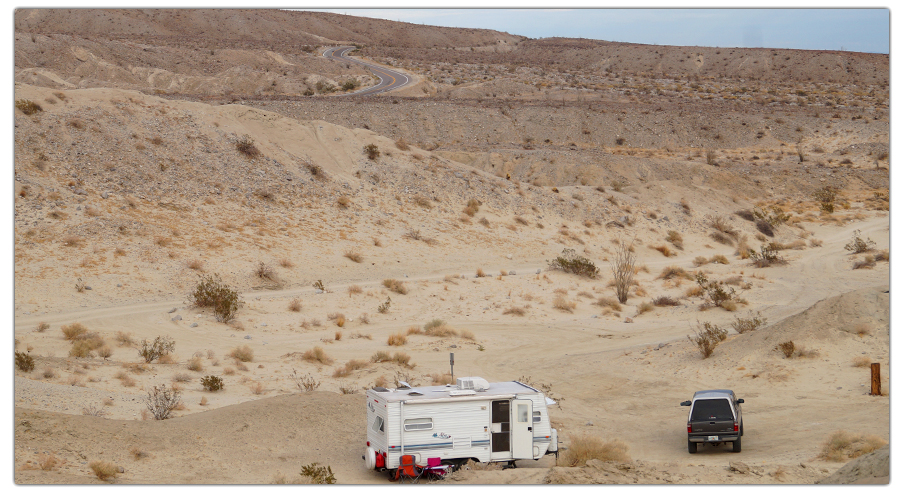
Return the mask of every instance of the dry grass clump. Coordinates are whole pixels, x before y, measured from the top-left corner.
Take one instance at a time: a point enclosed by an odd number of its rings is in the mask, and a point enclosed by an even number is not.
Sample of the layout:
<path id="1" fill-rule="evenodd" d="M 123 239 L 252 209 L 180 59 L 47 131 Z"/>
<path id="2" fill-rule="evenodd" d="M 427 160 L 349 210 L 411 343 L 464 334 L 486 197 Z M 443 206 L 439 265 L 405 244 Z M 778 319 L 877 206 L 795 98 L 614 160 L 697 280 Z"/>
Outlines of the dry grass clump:
<path id="1" fill-rule="evenodd" d="M 229 352 L 228 356 L 236 360 L 244 362 L 249 362 L 253 361 L 254 357 L 254 353 L 251 347 L 244 345 L 246 346 L 235 347 Z"/>
<path id="2" fill-rule="evenodd" d="M 412 368 L 416 365 L 410 364 L 411 357 L 407 353 L 397 352 L 392 355 L 385 351 L 376 351 L 369 360 L 373 363 L 394 363 L 408 368 Z"/>
<path id="3" fill-rule="evenodd" d="M 481 278 L 486 277 L 486 274 L 482 268 L 477 268 L 475 273 L 475 277 L 477 278 Z"/>
<path id="4" fill-rule="evenodd" d="M 470 199 L 467 203 L 466 207 L 463 209 L 463 213 L 473 218 L 475 214 L 480 210 L 481 202 L 475 199 Z"/>
<path id="5" fill-rule="evenodd" d="M 80 324 L 76 322 L 69 325 L 65 325 L 61 327 L 62 332 L 66 340 L 70 340 L 71 341 L 76 339 L 83 334 L 87 333 L 87 328 Z"/>
<path id="6" fill-rule="evenodd" d="M 672 243 L 674 247 L 680 250 L 683 250 L 683 240 L 682 235 L 678 232 L 673 230 L 669 230 L 666 239 L 669 243 Z"/>
<path id="7" fill-rule="evenodd" d="M 525 311 L 526 310 L 521 307 L 517 306 L 511 306 L 502 313 L 505 315 L 509 314 L 519 316 L 523 316 L 525 315 Z"/>
<path id="8" fill-rule="evenodd" d="M 819 457 L 827 461 L 843 462 L 874 451 L 886 445 L 887 441 L 880 437 L 875 435 L 864 435 L 856 433 L 850 433 L 844 430 L 838 430 L 830 435 L 822 446 Z"/>
<path id="9" fill-rule="evenodd" d="M 387 345 L 392 346 L 401 346 L 407 344 L 407 336 L 401 333 L 396 333 L 398 334 L 393 334 L 389 336 L 387 341 Z"/>
<path id="10" fill-rule="evenodd" d="M 796 350 L 796 347 L 793 341 L 787 341 L 778 344 L 776 348 L 778 350 L 787 358 L 791 358 Z"/>
<path id="11" fill-rule="evenodd" d="M 691 277 L 684 269 L 678 266 L 666 266 L 658 276 L 657 279 L 667 280 L 678 277 L 683 278 L 690 279 Z"/>
<path id="12" fill-rule="evenodd" d="M 192 357 L 187 363 L 186 368 L 189 370 L 198 372 L 203 371 L 203 363 L 201 358 L 197 357 Z"/>
<path id="13" fill-rule="evenodd" d="M 351 200 L 348 196 L 342 195 L 337 198 L 336 202 L 339 207 L 343 209 L 347 209 L 350 205 Z"/>
<path id="14" fill-rule="evenodd" d="M 288 306 L 288 310 L 294 312 L 300 312 L 302 309 L 302 301 L 298 298 L 293 298 L 289 304 Z"/>
<path id="15" fill-rule="evenodd" d="M 320 363 L 326 365 L 331 365 L 334 359 L 327 355 L 321 347 L 317 346 L 303 353 L 302 359 L 306 361 Z"/>
<path id="16" fill-rule="evenodd" d="M 653 311 L 654 307 L 653 303 L 644 301 L 640 304 L 637 309 L 636 316 L 648 312 Z"/>
<path id="17" fill-rule="evenodd" d="M 656 250 L 666 257 L 677 255 L 678 254 L 666 245 L 664 244 L 656 246 L 651 245 L 647 246 L 652 249 Z"/>
<path id="18" fill-rule="evenodd" d="M 189 269 L 199 271 L 203 271 L 204 266 L 204 262 L 198 259 L 192 259 L 185 262 L 185 266 Z"/>
<path id="19" fill-rule="evenodd" d="M 348 376 L 354 371 L 362 369 L 367 367 L 371 364 L 363 360 L 352 360 L 347 361 L 343 367 L 338 367 L 333 373 L 333 377 L 340 378 Z"/>
<path id="20" fill-rule="evenodd" d="M 341 327 L 345 326 L 346 321 L 346 316 L 342 313 L 331 313 L 328 315 L 328 319 L 334 322 L 336 326 Z"/>
<path id="21" fill-rule="evenodd" d="M 403 138 L 401 138 L 396 141 L 395 142 L 395 146 L 400 150 L 404 151 L 408 151 L 410 148 L 408 142 Z"/>
<path id="22" fill-rule="evenodd" d="M 710 258 L 708 262 L 713 263 L 721 264 L 725 264 L 725 265 L 729 264 L 729 260 L 723 255 L 719 254 L 716 254 Z"/>
<path id="23" fill-rule="evenodd" d="M 101 480 L 105 481 L 116 478 L 118 472 L 118 468 L 114 463 L 103 461 L 91 461 L 89 466 L 96 476 Z"/>
<path id="24" fill-rule="evenodd" d="M 599 460 L 609 462 L 630 462 L 631 460 L 628 454 L 628 445 L 621 440 L 615 439 L 606 441 L 597 436 L 589 435 L 575 435 L 569 438 L 568 447 L 560 455 L 557 465 L 568 467 L 578 467 L 583 466 L 590 460 Z"/>
<path id="25" fill-rule="evenodd" d="M 810 247 L 821 247 L 823 243 L 823 241 L 819 239 L 814 238 L 810 238 L 809 243 Z"/>
<path id="26" fill-rule="evenodd" d="M 576 306 L 576 302 L 568 300 L 565 295 L 561 294 L 557 294 L 553 300 L 553 307 L 560 310 L 567 312 L 572 313 Z"/>
<path id="27" fill-rule="evenodd" d="M 680 302 L 676 299 L 672 298 L 668 296 L 660 296 L 653 300 L 653 305 L 661 307 L 666 307 L 679 306 Z"/>
<path id="28" fill-rule="evenodd" d="M 702 256 L 697 256 L 693 259 L 693 263 L 695 267 L 701 267 L 709 262 L 710 261 L 706 258 Z"/>
<path id="29" fill-rule="evenodd" d="M 405 284 L 401 281 L 396 279 L 385 279 L 382 283 L 384 287 L 399 294 L 404 295 L 408 293 L 408 289 Z"/>
<path id="30" fill-rule="evenodd" d="M 358 285 L 353 284 L 355 285 L 350 285 L 348 288 L 348 294 L 351 298 L 352 297 L 354 293 L 358 294 L 362 293 L 362 286 Z"/>
<path id="31" fill-rule="evenodd" d="M 455 382 L 450 372 L 446 372 L 444 373 L 436 373 L 428 374 L 427 377 L 431 378 L 435 385 L 451 385 Z"/>
<path id="32" fill-rule="evenodd" d="M 602 307 L 610 308 L 615 311 L 620 311 L 623 309 L 617 299 L 606 297 L 600 297 L 597 301 L 592 304 Z"/>
<path id="33" fill-rule="evenodd" d="M 351 249 L 346 251 L 343 255 L 347 258 L 356 263 L 361 263 L 363 260 L 363 258 L 357 249 Z"/>
<path id="34" fill-rule="evenodd" d="M 727 338 L 727 332 L 724 328 L 714 325 L 709 322 L 705 322 L 701 324 L 695 329 L 692 325 L 691 328 L 697 335 L 693 337 L 688 336 L 688 340 L 696 346 L 704 359 L 709 358 L 719 343 L 723 341 Z"/>
<path id="35" fill-rule="evenodd" d="M 254 141 L 249 135 L 245 135 L 238 139 L 235 143 L 236 149 L 241 153 L 250 158 L 253 158 L 261 154 L 260 152 L 256 146 L 255 147 Z"/>

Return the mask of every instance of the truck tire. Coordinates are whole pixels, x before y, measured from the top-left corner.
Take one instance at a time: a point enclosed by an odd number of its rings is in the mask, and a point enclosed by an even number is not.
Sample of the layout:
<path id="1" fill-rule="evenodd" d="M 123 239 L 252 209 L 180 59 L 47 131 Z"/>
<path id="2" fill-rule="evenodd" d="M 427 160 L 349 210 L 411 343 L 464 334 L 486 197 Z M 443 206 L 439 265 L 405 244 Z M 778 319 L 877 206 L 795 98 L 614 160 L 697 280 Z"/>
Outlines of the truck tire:
<path id="1" fill-rule="evenodd" d="M 744 432 L 744 427 L 742 422 L 741 420 L 740 427 L 740 436 L 743 436 Z"/>
<path id="2" fill-rule="evenodd" d="M 737 440 L 733 442 L 733 452 L 738 453 L 741 451 L 741 437 L 739 436 Z"/>
<path id="3" fill-rule="evenodd" d="M 695 442 L 690 442 L 689 440 L 688 445 L 688 452 L 692 454 L 697 452 L 697 443 Z"/>

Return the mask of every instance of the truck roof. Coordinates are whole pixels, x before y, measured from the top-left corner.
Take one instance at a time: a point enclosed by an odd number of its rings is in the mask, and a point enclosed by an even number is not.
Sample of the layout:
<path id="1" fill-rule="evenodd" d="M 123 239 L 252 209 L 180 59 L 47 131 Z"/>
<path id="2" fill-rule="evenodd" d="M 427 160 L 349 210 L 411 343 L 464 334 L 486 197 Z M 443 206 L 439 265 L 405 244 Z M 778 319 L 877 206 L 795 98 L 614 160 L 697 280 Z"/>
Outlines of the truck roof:
<path id="1" fill-rule="evenodd" d="M 467 398 L 513 394 L 531 394 L 541 392 L 523 383 L 516 381 L 490 382 L 490 387 L 483 391 L 465 391 L 465 395 L 451 395 L 451 391 L 458 391 L 457 386 L 444 385 L 440 386 L 418 387 L 407 389 L 387 389 L 383 392 L 370 389 L 366 391 L 389 402 L 402 401 L 445 399 L 450 400 L 463 397 Z"/>
<path id="2" fill-rule="evenodd" d="M 694 393 L 693 399 L 705 399 L 728 398 L 733 398 L 735 393 L 731 390 L 717 389 L 715 390 L 708 390 L 698 391 Z"/>

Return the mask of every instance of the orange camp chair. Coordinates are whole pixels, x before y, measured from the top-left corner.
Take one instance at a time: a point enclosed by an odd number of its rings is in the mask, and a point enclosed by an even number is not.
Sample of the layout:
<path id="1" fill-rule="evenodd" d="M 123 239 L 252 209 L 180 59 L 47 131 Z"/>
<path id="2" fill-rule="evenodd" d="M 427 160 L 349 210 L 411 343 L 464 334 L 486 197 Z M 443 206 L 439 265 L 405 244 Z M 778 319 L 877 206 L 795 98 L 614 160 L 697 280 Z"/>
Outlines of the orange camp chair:
<path id="1" fill-rule="evenodd" d="M 423 472 L 424 468 L 416 465 L 414 455 L 402 455 L 400 458 L 400 464 L 396 472 L 395 479 L 401 482 L 408 480 L 413 483 L 417 483 L 419 478 Z"/>

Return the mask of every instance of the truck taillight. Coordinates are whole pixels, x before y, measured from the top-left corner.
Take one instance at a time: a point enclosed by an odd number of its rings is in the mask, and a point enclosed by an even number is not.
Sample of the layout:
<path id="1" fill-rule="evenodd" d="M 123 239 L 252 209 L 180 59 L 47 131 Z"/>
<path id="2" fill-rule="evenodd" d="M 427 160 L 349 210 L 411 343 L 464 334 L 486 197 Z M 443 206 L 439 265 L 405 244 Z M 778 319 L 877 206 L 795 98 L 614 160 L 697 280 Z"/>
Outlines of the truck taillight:
<path id="1" fill-rule="evenodd" d="M 687 426 L 687 432 L 690 433 L 692 432 L 692 426 L 693 425 L 689 424 Z"/>
<path id="2" fill-rule="evenodd" d="M 735 422 L 734 425 L 734 432 L 739 432 L 739 426 L 738 422 Z"/>

